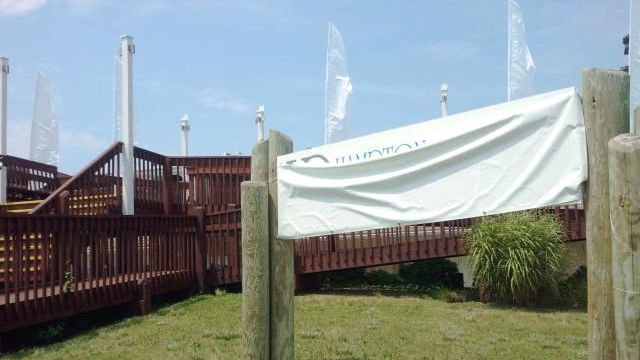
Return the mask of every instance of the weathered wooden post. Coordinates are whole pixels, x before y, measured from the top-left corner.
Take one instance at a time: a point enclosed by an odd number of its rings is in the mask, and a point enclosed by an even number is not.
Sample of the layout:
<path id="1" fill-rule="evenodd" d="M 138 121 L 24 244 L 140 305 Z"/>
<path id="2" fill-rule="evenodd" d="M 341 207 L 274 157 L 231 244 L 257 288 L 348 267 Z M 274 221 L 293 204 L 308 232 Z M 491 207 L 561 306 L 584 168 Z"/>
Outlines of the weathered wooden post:
<path id="1" fill-rule="evenodd" d="M 241 184 L 242 239 L 242 295 L 243 299 L 242 306 L 243 321 L 242 328 L 242 351 L 244 359 L 269 359 L 269 237 L 268 190 L 266 182 L 246 181 Z"/>
<path id="2" fill-rule="evenodd" d="M 258 142 L 253 148 L 251 164 L 251 181 L 242 183 L 241 188 L 242 230 L 242 261 L 243 267 L 242 276 L 243 298 L 242 353 L 244 359 L 269 359 L 270 349 L 270 331 L 269 314 L 270 310 L 269 263 L 269 229 L 268 188 L 267 184 L 269 167 L 268 158 L 268 140 Z"/>
<path id="3" fill-rule="evenodd" d="M 629 116 L 627 103 L 629 98 L 629 77 L 625 72 L 594 69 L 588 69 L 583 72 L 583 105 L 585 120 L 589 169 L 589 180 L 587 186 L 586 217 L 588 288 L 588 323 L 589 359 L 616 359 L 611 265 L 611 244 L 609 210 L 608 143 L 610 139 L 629 130 Z"/>
<path id="4" fill-rule="evenodd" d="M 206 215 L 205 207 L 199 206 L 194 209 L 194 214 L 197 219 L 195 258 L 195 267 L 198 289 L 199 293 L 204 293 L 209 287 L 207 265 L 207 252 L 206 225 L 205 219 Z"/>
<path id="5" fill-rule="evenodd" d="M 251 162 L 251 181 L 260 181 L 266 183 L 269 179 L 269 139 L 257 142 L 253 149 L 252 153 Z"/>
<path id="6" fill-rule="evenodd" d="M 292 140 L 285 135 L 275 130 L 270 130 L 269 137 L 269 187 L 269 212 L 270 246 L 270 305 L 271 309 L 270 316 L 270 349 L 271 359 L 286 360 L 294 360 L 294 295 L 295 283 L 294 260 L 294 241 L 277 239 L 278 220 L 277 173 L 277 156 L 283 155 L 293 152 Z"/>
<path id="7" fill-rule="evenodd" d="M 172 205 L 173 199 L 172 200 L 173 184 L 173 179 L 171 159 L 167 157 L 164 160 L 163 169 L 162 188 L 163 210 L 165 215 L 170 215 L 172 211 Z"/>
<path id="8" fill-rule="evenodd" d="M 615 325 L 617 352 L 617 359 L 624 360 L 636 360 L 640 358 L 640 257 L 637 253 L 640 246 L 640 136 L 625 134 L 613 138 L 609 143 L 609 171 L 612 256 L 612 269 Z"/>

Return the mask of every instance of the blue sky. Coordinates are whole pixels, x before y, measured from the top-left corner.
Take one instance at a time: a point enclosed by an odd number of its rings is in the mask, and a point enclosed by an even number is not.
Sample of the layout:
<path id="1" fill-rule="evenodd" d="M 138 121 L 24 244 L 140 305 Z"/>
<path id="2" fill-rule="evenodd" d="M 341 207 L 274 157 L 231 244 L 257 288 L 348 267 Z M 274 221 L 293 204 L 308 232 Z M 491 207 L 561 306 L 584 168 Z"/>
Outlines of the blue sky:
<path id="1" fill-rule="evenodd" d="M 248 153 L 255 140 L 254 114 L 258 105 L 265 104 L 267 127 L 277 128 L 292 136 L 296 150 L 323 144 L 324 135 L 324 87 L 327 25 L 330 20 L 338 26 L 344 39 L 353 87 L 352 124 L 354 135 L 362 135 L 439 116 L 439 86 L 443 81 L 449 83 L 449 112 L 455 113 L 506 101 L 506 0 L 430 1 L 283 1 L 55 0 L 0 0 L 0 53 L 10 57 L 9 98 L 9 154 L 26 157 L 36 74 L 40 69 L 49 75 L 61 129 L 61 169 L 72 174 L 106 148 L 113 140 L 113 60 L 122 32 L 134 36 L 137 50 L 134 61 L 135 106 L 139 145 L 164 154 L 179 153 L 179 118 L 187 111 L 191 119 L 190 150 L 193 155 L 218 155 L 228 151 Z M 627 61 L 622 52 L 621 37 L 627 33 L 629 0 L 521 0 L 529 44 L 537 67 L 535 91 L 542 92 L 580 84 L 580 71 L 587 67 L 618 68 Z"/>

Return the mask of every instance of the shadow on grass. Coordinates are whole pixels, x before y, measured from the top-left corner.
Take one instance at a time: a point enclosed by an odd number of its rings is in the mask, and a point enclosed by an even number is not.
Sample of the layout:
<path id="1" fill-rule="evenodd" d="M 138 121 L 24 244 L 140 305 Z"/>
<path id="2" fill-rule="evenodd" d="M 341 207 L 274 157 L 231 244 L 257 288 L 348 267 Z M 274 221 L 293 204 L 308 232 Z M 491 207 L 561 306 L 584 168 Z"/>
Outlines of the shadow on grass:
<path id="1" fill-rule="evenodd" d="M 99 329 L 109 326 L 116 328 L 127 326 L 136 321 L 141 321 L 141 317 L 136 317 L 131 304 L 122 304 L 61 319 L 35 325 L 25 328 L 18 329 L 4 334 L 5 348 L 0 352 L 0 356 L 13 353 L 14 357 L 20 358 L 36 350 L 35 348 L 50 345 L 56 346 L 60 342 L 80 336 L 90 340 L 99 335 Z M 201 296 L 193 296 L 186 290 L 153 297 L 153 307 L 148 314 L 161 313 L 171 305 L 186 306 L 201 300 Z"/>

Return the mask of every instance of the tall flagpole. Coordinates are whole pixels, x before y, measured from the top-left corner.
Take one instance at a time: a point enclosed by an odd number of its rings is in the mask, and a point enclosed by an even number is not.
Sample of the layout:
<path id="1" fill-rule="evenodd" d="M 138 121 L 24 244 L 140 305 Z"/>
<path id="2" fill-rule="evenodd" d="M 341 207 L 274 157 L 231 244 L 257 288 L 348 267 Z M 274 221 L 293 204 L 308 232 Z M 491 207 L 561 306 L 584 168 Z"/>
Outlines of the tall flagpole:
<path id="1" fill-rule="evenodd" d="M 134 165 L 133 110 L 133 55 L 135 52 L 135 46 L 133 42 L 133 37 L 126 35 L 121 35 L 122 82 L 122 135 L 123 149 L 121 165 L 122 181 L 122 209 L 123 215 L 131 215 L 135 214 L 134 204 L 135 194 L 135 169 Z"/>
<path id="2" fill-rule="evenodd" d="M 9 59 L 5 57 L 0 57 L 0 155 L 7 155 L 7 79 L 9 71 Z M 0 203 L 5 203 L 7 200 L 7 168 L 0 162 Z"/>

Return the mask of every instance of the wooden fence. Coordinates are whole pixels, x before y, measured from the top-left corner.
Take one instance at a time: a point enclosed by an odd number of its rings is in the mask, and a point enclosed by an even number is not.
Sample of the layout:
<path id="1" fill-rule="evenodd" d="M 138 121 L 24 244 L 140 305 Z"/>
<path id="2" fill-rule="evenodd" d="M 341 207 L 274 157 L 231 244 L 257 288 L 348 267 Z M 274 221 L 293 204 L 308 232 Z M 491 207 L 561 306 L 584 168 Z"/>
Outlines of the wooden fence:
<path id="1" fill-rule="evenodd" d="M 0 163 L 7 168 L 7 201 L 17 201 L 41 199 L 45 198 L 59 186 L 58 172 L 56 167 L 49 165 L 8 155 L 0 155 Z"/>
<path id="2" fill-rule="evenodd" d="M 178 212 L 186 213 L 189 207 L 204 207 L 206 212 L 210 214 L 240 208 L 240 183 L 250 179 L 251 156 L 219 156 L 217 157 L 168 157 L 174 176 L 188 184 L 188 186 L 181 185 L 173 193 L 174 206 Z"/>
<path id="3" fill-rule="evenodd" d="M 197 223 L 195 216 L 66 216 L 32 215 L 28 216 L 5 216 L 0 218 L 0 332 L 40 322 L 128 302 L 139 301 L 148 304 L 152 295 L 195 287 L 196 279 L 195 267 Z"/>
<path id="4" fill-rule="evenodd" d="M 169 157 L 136 147 L 134 151 L 135 183 L 135 204 L 136 214 L 158 215 L 165 214 L 186 214 L 195 207 L 204 207 L 209 214 L 239 208 L 240 183 L 250 178 L 250 156 L 194 157 Z M 122 181 L 120 169 L 120 163 L 122 155 L 122 143 L 116 142 L 93 161 L 52 193 L 40 204 L 30 212 L 34 214 L 107 215 L 122 213 Z"/>
<path id="5" fill-rule="evenodd" d="M 388 228 L 300 239 L 296 241 L 296 273 L 313 273 L 360 267 L 385 265 L 430 259 L 462 256 L 466 254 L 464 235 L 470 231 L 473 225 L 479 218 L 464 219 L 414 225 L 404 225 Z M 584 240 L 586 238 L 584 212 L 581 205 L 567 205 L 539 209 L 544 213 L 552 214 L 564 223 L 568 241 Z"/>

